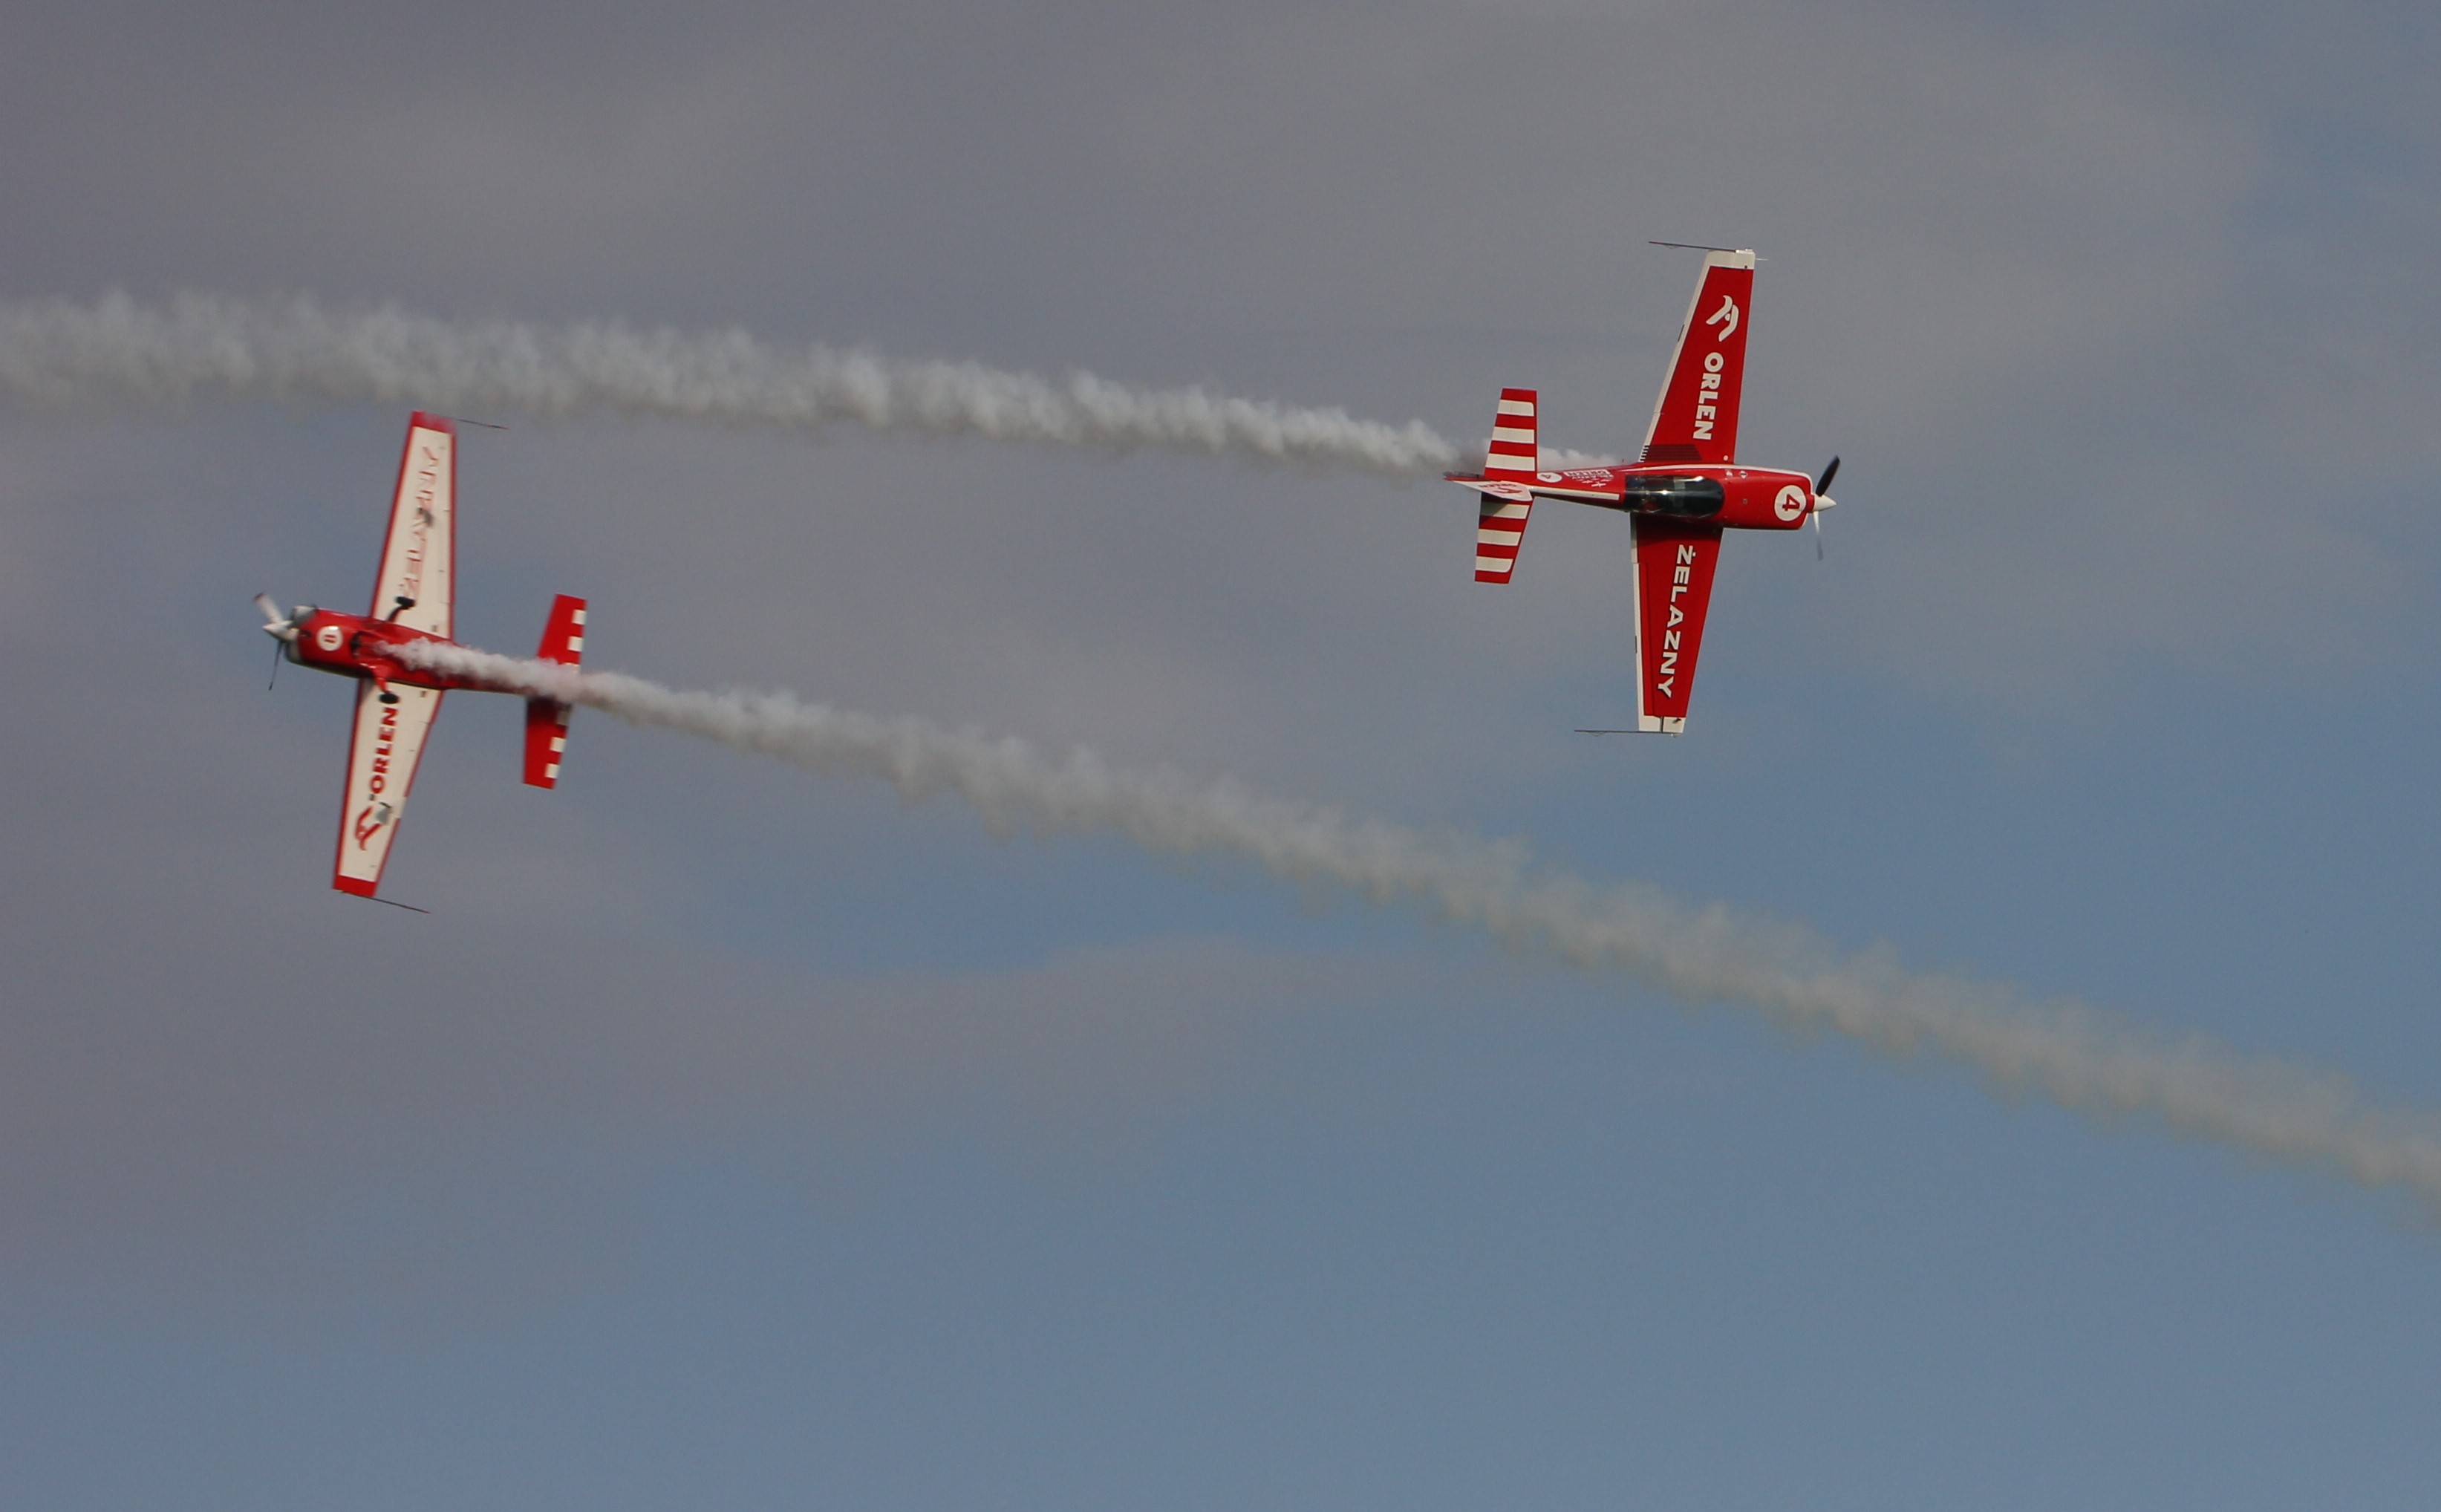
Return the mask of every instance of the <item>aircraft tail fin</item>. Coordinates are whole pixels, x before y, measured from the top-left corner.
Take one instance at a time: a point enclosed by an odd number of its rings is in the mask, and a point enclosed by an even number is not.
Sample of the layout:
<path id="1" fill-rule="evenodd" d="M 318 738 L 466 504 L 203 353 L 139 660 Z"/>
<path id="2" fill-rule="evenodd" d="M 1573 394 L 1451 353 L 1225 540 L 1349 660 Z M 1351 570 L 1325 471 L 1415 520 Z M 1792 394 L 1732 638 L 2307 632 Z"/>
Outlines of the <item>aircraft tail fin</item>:
<path id="1" fill-rule="evenodd" d="M 524 783 L 549 789 L 556 785 L 572 711 L 569 705 L 535 696 L 527 700 L 524 760 Z M 581 665 L 587 612 L 585 600 L 561 594 L 555 598 L 537 653 L 538 659 L 571 666 Z"/>
<path id="2" fill-rule="evenodd" d="M 1522 388 L 1504 388 L 1500 398 L 1486 459 L 1485 474 L 1486 478 L 1530 482 L 1539 463 L 1537 407 L 1537 390 Z"/>
<path id="3" fill-rule="evenodd" d="M 1510 583 L 1532 506 L 1530 487 L 1539 462 L 1537 390 L 1507 387 L 1501 394 L 1487 455 L 1480 493 L 1475 580 L 1482 583 Z"/>

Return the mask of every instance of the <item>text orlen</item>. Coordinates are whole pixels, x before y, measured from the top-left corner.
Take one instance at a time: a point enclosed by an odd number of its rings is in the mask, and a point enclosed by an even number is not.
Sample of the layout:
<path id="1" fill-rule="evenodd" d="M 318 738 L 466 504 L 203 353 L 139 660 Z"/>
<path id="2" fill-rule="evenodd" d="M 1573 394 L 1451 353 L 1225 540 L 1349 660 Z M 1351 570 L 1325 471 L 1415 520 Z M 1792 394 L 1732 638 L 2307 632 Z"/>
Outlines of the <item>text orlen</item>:
<path id="1" fill-rule="evenodd" d="M 1704 441 L 1712 439 L 1719 393 L 1723 386 L 1723 371 L 1726 366 L 1724 354 L 1717 351 L 1705 353 L 1703 373 L 1700 379 L 1693 423 L 1693 440 Z"/>
<path id="2" fill-rule="evenodd" d="M 375 799 L 358 816 L 354 828 L 360 848 L 366 846 L 389 817 L 389 805 L 378 801 L 388 784 L 398 727 L 399 704 L 383 705 L 376 744 L 371 756 L 366 791 Z"/>

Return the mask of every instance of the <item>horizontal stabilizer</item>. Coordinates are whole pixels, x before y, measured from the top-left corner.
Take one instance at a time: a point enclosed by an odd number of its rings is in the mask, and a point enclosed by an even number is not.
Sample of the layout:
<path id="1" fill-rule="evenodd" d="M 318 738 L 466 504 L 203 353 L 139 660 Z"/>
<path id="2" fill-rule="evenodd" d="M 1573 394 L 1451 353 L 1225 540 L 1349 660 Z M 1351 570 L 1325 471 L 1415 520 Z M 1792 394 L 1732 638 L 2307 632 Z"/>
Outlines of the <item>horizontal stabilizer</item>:
<path id="1" fill-rule="evenodd" d="M 1503 584 L 1510 581 L 1533 504 L 1530 485 L 1539 463 L 1538 399 L 1535 389 L 1506 388 L 1498 403 L 1482 481 L 1468 484 L 1480 492 L 1475 581 Z"/>
<path id="2" fill-rule="evenodd" d="M 1480 501 L 1475 572 L 1475 581 L 1505 584 L 1510 581 L 1532 506 L 1530 498 L 1510 499 L 1486 492 Z"/>
<path id="3" fill-rule="evenodd" d="M 555 788 L 565 750 L 572 711 L 568 705 L 547 698 L 537 697 L 527 699 L 523 777 L 527 784 L 544 788 Z M 537 654 L 537 659 L 571 666 L 581 665 L 587 611 L 584 600 L 561 594 L 554 602 Z"/>

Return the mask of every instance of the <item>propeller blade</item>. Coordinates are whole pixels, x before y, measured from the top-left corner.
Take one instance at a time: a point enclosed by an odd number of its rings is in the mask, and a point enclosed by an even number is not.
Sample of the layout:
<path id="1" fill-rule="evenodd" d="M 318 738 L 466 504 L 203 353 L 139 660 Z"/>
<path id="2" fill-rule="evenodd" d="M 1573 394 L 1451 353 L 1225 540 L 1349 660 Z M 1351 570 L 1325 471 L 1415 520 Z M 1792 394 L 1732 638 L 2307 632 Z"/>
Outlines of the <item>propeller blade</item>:
<path id="1" fill-rule="evenodd" d="M 1832 506 L 1835 501 L 1827 496 L 1827 493 L 1839 469 L 1841 459 L 1835 454 L 1814 485 L 1815 504 L 1811 512 L 1812 521 L 1817 537 L 1817 562 L 1824 559 L 1821 515 L 1824 509 Z"/>
<path id="2" fill-rule="evenodd" d="M 288 616 L 282 612 L 267 593 L 257 593 L 253 602 L 264 615 L 267 628 L 283 625 L 289 622 Z"/>
<path id="3" fill-rule="evenodd" d="M 267 684 L 267 691 L 275 691 L 278 668 L 283 658 L 284 643 L 275 640 L 270 675 Z"/>

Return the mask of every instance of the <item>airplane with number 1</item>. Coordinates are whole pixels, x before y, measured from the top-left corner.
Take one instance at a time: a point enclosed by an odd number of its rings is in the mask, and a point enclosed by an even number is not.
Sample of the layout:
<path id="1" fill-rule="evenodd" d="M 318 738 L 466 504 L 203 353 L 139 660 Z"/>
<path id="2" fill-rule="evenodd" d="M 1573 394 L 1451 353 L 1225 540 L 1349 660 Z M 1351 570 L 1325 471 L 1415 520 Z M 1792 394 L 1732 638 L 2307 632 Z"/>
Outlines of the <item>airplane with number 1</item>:
<path id="1" fill-rule="evenodd" d="M 1735 459 L 1739 410 L 1756 255 L 1751 249 L 1694 248 L 1708 253 L 1703 273 L 1639 457 L 1636 461 L 1546 467 L 1539 446 L 1538 396 L 1534 389 L 1503 389 L 1482 473 L 1444 475 L 1480 495 L 1475 572 L 1478 583 L 1510 583 L 1533 505 L 1539 499 L 1563 499 L 1628 513 L 1634 540 L 1633 613 L 1637 655 L 1637 731 L 1683 734 L 1722 536 L 1727 529 L 1793 531 L 1812 520 L 1817 532 L 1839 459 L 1834 458 L 1817 481 L 1801 473 L 1747 466 Z"/>
<path id="2" fill-rule="evenodd" d="M 379 885 L 443 693 L 453 688 L 484 689 L 479 682 L 409 664 L 399 650 L 414 640 L 452 644 L 455 567 L 456 422 L 418 411 L 410 419 L 371 604 L 364 616 L 303 605 L 284 615 L 267 594 L 256 597 L 275 641 L 274 676 L 280 659 L 359 680 L 333 880 L 337 891 L 378 900 Z M 535 787 L 555 788 L 569 728 L 570 707 L 546 698 L 527 698 L 523 781 Z M 537 657 L 573 667 L 582 661 L 586 601 L 562 594 L 553 600 Z"/>

